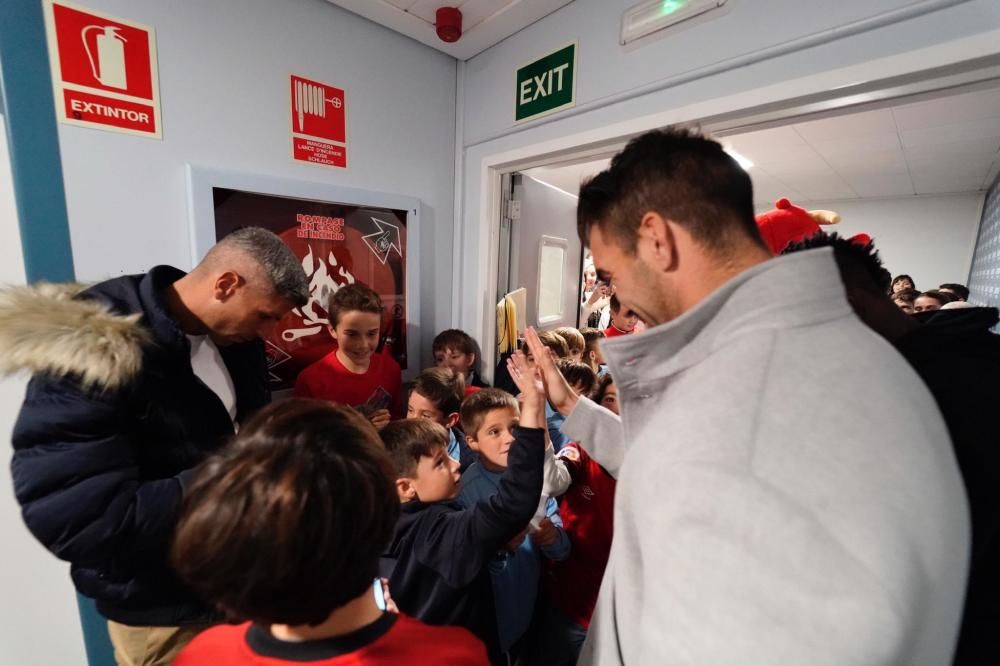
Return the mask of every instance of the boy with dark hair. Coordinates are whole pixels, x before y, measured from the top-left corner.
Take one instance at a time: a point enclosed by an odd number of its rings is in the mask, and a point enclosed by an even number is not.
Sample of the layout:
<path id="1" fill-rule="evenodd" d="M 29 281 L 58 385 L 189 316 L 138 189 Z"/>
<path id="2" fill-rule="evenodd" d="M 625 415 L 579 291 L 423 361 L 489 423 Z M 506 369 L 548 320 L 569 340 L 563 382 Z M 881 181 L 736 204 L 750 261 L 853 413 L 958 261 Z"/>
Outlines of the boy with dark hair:
<path id="1" fill-rule="evenodd" d="M 391 411 L 399 411 L 401 391 L 401 370 L 395 360 L 387 353 L 376 353 L 379 342 L 382 324 L 383 304 L 378 294 L 364 284 L 356 283 L 341 287 L 331 295 L 327 308 L 329 321 L 328 330 L 337 345 L 335 349 L 302 371 L 296 380 L 294 396 L 326 400 L 355 407 L 380 430 L 391 420 Z"/>
<path id="2" fill-rule="evenodd" d="M 575 392 L 580 395 L 589 395 L 597 382 L 597 375 L 587 363 L 564 359 L 557 362 L 557 366 L 562 374 Z"/>
<path id="3" fill-rule="evenodd" d="M 580 330 L 585 340 L 585 346 L 582 360 L 586 363 L 600 376 L 604 373 L 604 358 L 600 348 L 600 341 L 607 338 L 602 330 L 595 328 L 585 328 Z"/>
<path id="4" fill-rule="evenodd" d="M 956 283 L 944 283 L 939 286 L 939 291 L 946 292 L 952 294 L 960 301 L 967 301 L 970 293 L 968 288 L 964 285 Z"/>
<path id="5" fill-rule="evenodd" d="M 519 352 L 511 360 L 511 375 L 524 395 L 524 406 L 519 423 L 505 439 L 509 464 L 499 481 L 497 494 L 464 507 L 456 500 L 459 490 L 458 464 L 447 457 L 448 434 L 442 426 L 420 418 L 390 423 L 380 435 L 393 463 L 398 497 L 402 503 L 400 517 L 391 541 L 383 556 L 383 573 L 388 573 L 393 597 L 400 610 L 434 625 L 458 625 L 469 629 L 486 643 L 492 664 L 502 663 L 488 566 L 497 551 L 519 534 L 536 510 L 541 492 L 544 459 L 543 400 L 538 384 Z M 468 398 L 482 400 L 479 396 L 508 395 L 496 389 L 485 389 Z"/>
<path id="6" fill-rule="evenodd" d="M 516 657 L 519 642 L 531 624 L 539 586 L 542 555 L 551 560 L 561 560 L 569 556 L 570 546 L 568 537 L 562 529 L 557 504 L 551 497 L 543 497 L 533 519 L 521 524 L 522 532 L 508 544 L 507 548 L 496 556 L 490 566 L 501 651 Z M 462 405 L 461 416 L 468 443 L 478 455 L 478 459 L 463 476 L 459 498 L 468 507 L 480 502 L 489 501 L 502 491 L 502 480 L 509 471 L 509 449 L 519 417 L 518 402 L 508 393 L 494 389 L 486 389 L 467 398 Z M 526 402 L 534 397 L 524 393 L 525 384 L 534 384 L 533 374 L 529 382 L 521 382 L 522 399 Z"/>
<path id="7" fill-rule="evenodd" d="M 475 459 L 475 453 L 468 447 L 464 434 L 458 427 L 460 406 L 465 393 L 463 376 L 449 368 L 428 368 L 421 372 L 414 382 L 409 394 L 407 408 L 407 419 L 424 418 L 439 424 L 448 430 L 449 440 L 447 451 L 450 458 L 460 464 L 460 472 L 464 472 Z"/>
<path id="8" fill-rule="evenodd" d="M 381 552 L 397 520 L 400 506 L 393 493 L 393 469 L 372 425 L 350 408 L 311 400 L 291 400 L 270 405 L 242 430 L 233 444 L 204 464 L 188 491 L 170 553 L 174 569 L 201 596 L 244 624 L 217 626 L 197 636 L 173 663 L 182 666 L 303 663 L 375 665 L 407 663 L 487 664 L 483 645 L 463 629 L 427 626 L 407 616 L 380 611 L 372 590 Z"/>
<path id="9" fill-rule="evenodd" d="M 632 334 L 638 321 L 638 317 L 633 311 L 622 311 L 622 306 L 616 295 L 612 296 L 610 302 L 610 306 L 612 317 L 611 324 L 608 328 L 604 330 L 605 337 L 612 338 Z"/>
<path id="10" fill-rule="evenodd" d="M 456 329 L 448 329 L 438 334 L 433 341 L 432 349 L 437 367 L 447 367 L 464 376 L 467 393 L 475 392 L 467 390 L 474 387 L 483 388 L 488 386 L 480 377 L 476 369 L 479 358 L 478 347 L 474 339 L 462 330 Z"/>

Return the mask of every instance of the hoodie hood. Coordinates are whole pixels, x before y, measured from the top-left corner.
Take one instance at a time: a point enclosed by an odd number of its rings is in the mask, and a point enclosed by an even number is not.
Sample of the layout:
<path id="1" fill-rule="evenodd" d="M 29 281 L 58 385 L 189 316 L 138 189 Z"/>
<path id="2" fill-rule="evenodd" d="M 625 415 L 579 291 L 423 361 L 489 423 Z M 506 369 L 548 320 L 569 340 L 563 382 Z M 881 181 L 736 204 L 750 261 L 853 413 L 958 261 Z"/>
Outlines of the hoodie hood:
<path id="1" fill-rule="evenodd" d="M 930 326 L 952 335 L 977 334 L 992 329 L 1000 320 L 1000 312 L 997 308 L 989 307 L 969 307 L 950 309 L 943 309 L 912 315 L 926 326 Z"/>
<path id="2" fill-rule="evenodd" d="M 96 300 L 79 298 L 86 285 L 40 283 L 32 286 L 0 289 L 0 373 L 8 375 L 22 370 L 57 378 L 75 375 L 85 387 L 111 390 L 119 388 L 134 378 L 142 367 L 143 348 L 152 341 L 149 334 L 139 323 L 141 313 L 126 315 L 116 314 L 108 304 Z"/>

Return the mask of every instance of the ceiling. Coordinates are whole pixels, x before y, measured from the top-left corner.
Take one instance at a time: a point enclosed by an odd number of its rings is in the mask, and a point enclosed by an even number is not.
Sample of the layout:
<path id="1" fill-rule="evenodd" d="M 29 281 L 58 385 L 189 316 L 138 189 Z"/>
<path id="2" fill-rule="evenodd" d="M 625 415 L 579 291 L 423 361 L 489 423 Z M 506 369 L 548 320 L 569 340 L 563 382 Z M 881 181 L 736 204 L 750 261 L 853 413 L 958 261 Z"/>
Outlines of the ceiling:
<path id="1" fill-rule="evenodd" d="M 755 164 L 749 171 L 754 185 L 755 205 L 768 208 L 781 196 L 796 202 L 862 199 L 981 191 L 987 189 L 1000 172 L 1000 87 L 921 101 L 726 136 L 720 141 Z M 607 167 L 608 159 L 572 165 L 528 170 L 526 174 L 575 195 L 582 180 Z"/>
<path id="2" fill-rule="evenodd" d="M 331 3 L 405 35 L 461 60 L 467 60 L 572 1 L 567 0 L 327 0 Z M 463 35 L 456 43 L 445 43 L 437 37 L 434 26 L 436 9 L 447 6 L 458 7 L 463 15 Z"/>

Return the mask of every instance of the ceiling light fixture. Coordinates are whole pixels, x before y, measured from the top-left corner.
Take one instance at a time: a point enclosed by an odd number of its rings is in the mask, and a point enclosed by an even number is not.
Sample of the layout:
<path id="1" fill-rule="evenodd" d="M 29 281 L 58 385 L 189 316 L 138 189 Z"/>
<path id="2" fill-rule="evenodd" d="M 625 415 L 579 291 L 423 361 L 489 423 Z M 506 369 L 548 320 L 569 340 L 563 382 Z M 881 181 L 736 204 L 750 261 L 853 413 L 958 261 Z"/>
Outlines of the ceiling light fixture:
<path id="1" fill-rule="evenodd" d="M 624 45 L 671 26 L 722 7 L 729 0 L 648 0 L 629 9 L 623 14 L 620 43 Z"/>

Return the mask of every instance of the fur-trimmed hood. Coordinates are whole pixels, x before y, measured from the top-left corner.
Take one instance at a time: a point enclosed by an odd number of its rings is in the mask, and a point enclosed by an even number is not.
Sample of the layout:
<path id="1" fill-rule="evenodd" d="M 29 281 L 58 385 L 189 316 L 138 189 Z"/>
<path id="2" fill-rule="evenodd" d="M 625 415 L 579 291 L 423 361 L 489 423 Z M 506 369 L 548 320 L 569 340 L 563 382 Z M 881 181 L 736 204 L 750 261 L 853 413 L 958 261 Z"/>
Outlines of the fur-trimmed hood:
<path id="1" fill-rule="evenodd" d="M 0 290 L 0 373 L 5 375 L 24 370 L 56 377 L 75 376 L 88 388 L 117 389 L 133 379 L 142 367 L 143 347 L 151 342 L 150 333 L 139 324 L 141 313 L 126 315 L 115 314 L 109 305 L 95 300 L 75 298 L 85 289 L 86 285 L 41 283 L 27 287 L 13 287 Z"/>

